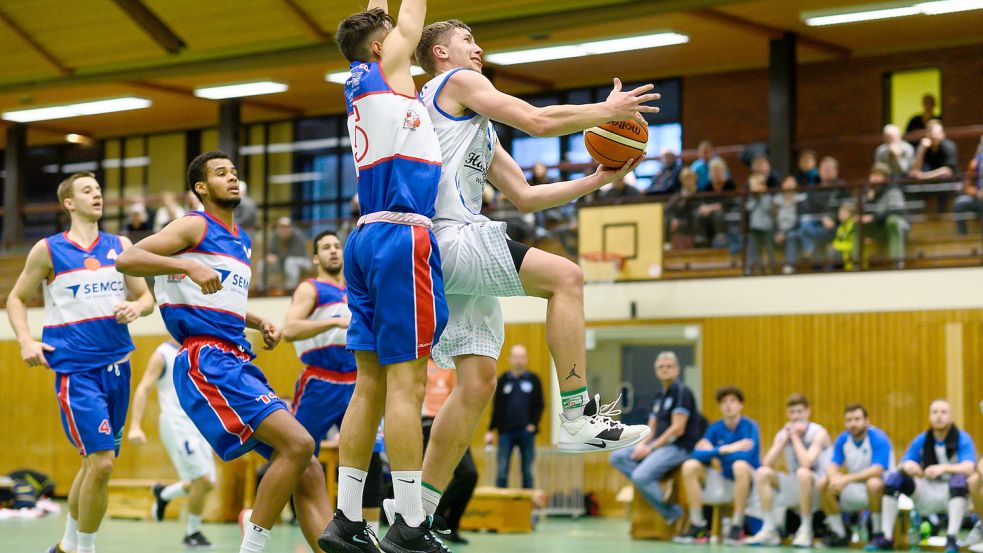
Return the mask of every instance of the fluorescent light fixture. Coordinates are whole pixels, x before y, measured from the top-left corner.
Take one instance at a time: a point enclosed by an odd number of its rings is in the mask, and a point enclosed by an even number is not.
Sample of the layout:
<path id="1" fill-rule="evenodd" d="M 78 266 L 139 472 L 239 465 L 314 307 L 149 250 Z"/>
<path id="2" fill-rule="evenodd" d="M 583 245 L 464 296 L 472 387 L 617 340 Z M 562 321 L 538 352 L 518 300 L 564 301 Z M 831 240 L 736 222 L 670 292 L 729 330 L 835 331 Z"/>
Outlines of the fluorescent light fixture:
<path id="1" fill-rule="evenodd" d="M 333 72 L 325 74 L 325 80 L 334 83 L 344 85 L 350 77 L 351 75 L 350 71 L 341 71 L 339 72 Z M 419 76 L 425 74 L 425 71 L 417 65 L 411 65 L 410 71 L 411 76 Z"/>
<path id="2" fill-rule="evenodd" d="M 85 145 L 90 145 L 94 144 L 93 138 L 88 136 L 75 133 L 70 133 L 65 136 L 67 142 L 76 144 Z"/>
<path id="3" fill-rule="evenodd" d="M 689 39 L 688 35 L 672 32 L 662 32 L 654 34 L 588 42 L 576 44 L 554 46 L 488 54 L 484 58 L 490 63 L 501 65 L 510 65 L 588 56 L 661 47 L 686 43 Z"/>
<path id="4" fill-rule="evenodd" d="M 258 81 L 254 82 L 249 82 L 196 88 L 193 93 L 197 97 L 216 100 L 268 94 L 283 92 L 288 89 L 288 85 L 282 83 L 270 81 Z"/>
<path id="5" fill-rule="evenodd" d="M 812 12 L 802 12 L 801 17 L 808 26 L 825 26 L 879 20 L 918 15 L 935 15 L 983 9 L 983 0 L 937 0 L 925 2 L 897 2 L 873 5 L 857 11 L 852 8 L 846 8 L 834 11 Z"/>
<path id="6" fill-rule="evenodd" d="M 152 104 L 151 100 L 137 97 L 124 97 L 112 99 L 82 102 L 73 104 L 18 110 L 3 112 L 0 116 L 5 120 L 24 123 L 31 122 L 109 113 L 146 108 Z"/>

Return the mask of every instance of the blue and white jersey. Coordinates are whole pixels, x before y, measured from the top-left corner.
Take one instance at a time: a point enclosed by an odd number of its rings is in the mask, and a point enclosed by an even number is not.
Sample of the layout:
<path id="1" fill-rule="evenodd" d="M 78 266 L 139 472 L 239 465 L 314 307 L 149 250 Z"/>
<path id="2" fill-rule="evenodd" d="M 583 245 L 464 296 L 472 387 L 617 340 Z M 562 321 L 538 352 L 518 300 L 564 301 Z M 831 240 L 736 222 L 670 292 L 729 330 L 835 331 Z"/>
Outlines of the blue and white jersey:
<path id="1" fill-rule="evenodd" d="M 850 432 L 845 431 L 838 436 L 833 448 L 832 462 L 844 469 L 846 473 L 858 473 L 874 465 L 879 465 L 885 470 L 892 469 L 894 463 L 891 443 L 886 433 L 878 428 L 870 426 L 863 439 L 859 441 L 854 440 Z"/>
<path id="2" fill-rule="evenodd" d="M 172 336 L 180 343 L 193 336 L 209 336 L 238 345 L 247 353 L 254 357 L 244 333 L 248 293 L 251 276 L 250 260 L 251 252 L 251 240 L 244 230 L 237 224 L 233 230 L 228 228 L 220 221 L 204 211 L 192 211 L 185 215 L 204 218 L 207 228 L 194 247 L 174 255 L 175 258 L 193 260 L 217 271 L 221 277 L 222 288 L 217 293 L 206 295 L 186 274 L 155 276 L 155 292 L 166 327 Z"/>
<path id="3" fill-rule="evenodd" d="M 88 249 L 72 241 L 65 232 L 44 239 L 51 259 L 53 274 L 43 287 L 45 311 L 42 341 L 54 347 L 54 351 L 44 353 L 54 372 L 69 373 L 107 366 L 123 359 L 134 348 L 126 325 L 117 322 L 113 309 L 120 303 L 126 301 L 125 277 L 115 269 L 116 258 L 123 251 L 119 236 L 101 232 Z"/>
<path id="4" fill-rule="evenodd" d="M 358 194 L 362 215 L 383 211 L 414 213 L 430 217 L 434 214 L 438 183 L 441 172 L 441 152 L 430 114 L 418 97 L 399 94 L 388 85 L 379 63 L 352 62 L 351 75 L 345 86 L 349 131 L 358 180 Z"/>
<path id="5" fill-rule="evenodd" d="M 934 449 L 938 464 L 956 464 L 968 461 L 975 463 L 976 459 L 975 445 L 971 436 L 964 430 L 959 429 L 958 434 L 958 440 L 957 449 L 950 458 L 944 441 L 934 440 Z M 926 461 L 923 457 L 923 452 L 926 440 L 926 433 L 920 433 L 910 444 L 904 456 L 902 461 L 913 461 L 926 467 Z"/>
<path id="6" fill-rule="evenodd" d="M 180 347 L 170 342 L 164 342 L 154 351 L 162 356 L 164 363 L 164 367 L 156 384 L 158 402 L 160 409 L 160 418 L 188 418 L 178 399 L 174 384 L 173 372 L 174 362 Z"/>
<path id="7" fill-rule="evenodd" d="M 296 352 L 301 361 L 307 365 L 338 372 L 354 372 L 356 368 L 354 354 L 346 350 L 346 328 L 335 327 L 307 339 L 299 340 L 294 343 Z M 312 320 L 324 320 L 334 318 L 351 317 L 345 288 L 315 279 L 307 280 L 316 289 L 318 303 L 308 318 Z"/>

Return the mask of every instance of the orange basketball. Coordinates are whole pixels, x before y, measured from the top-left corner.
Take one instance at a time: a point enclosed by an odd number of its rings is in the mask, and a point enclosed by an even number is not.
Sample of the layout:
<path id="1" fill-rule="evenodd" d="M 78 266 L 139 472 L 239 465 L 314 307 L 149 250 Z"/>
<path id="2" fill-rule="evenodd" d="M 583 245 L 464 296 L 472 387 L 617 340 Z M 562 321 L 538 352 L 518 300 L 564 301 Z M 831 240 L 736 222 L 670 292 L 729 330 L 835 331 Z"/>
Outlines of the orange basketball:
<path id="1" fill-rule="evenodd" d="M 645 150 L 648 139 L 648 128 L 633 119 L 623 121 L 611 121 L 599 126 L 590 128 L 584 131 L 584 137 L 586 149 L 597 163 L 606 167 L 617 169 L 622 167 L 630 160 L 637 157 Z"/>

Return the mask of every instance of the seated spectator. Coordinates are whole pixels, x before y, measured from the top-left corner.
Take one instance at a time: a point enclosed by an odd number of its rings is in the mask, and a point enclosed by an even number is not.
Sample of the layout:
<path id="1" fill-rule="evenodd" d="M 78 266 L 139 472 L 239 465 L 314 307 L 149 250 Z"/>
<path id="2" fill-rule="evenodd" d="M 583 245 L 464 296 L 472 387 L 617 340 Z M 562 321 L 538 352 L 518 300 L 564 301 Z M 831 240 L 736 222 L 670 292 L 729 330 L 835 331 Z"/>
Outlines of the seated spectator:
<path id="1" fill-rule="evenodd" d="M 927 128 L 929 122 L 934 119 L 941 121 L 942 117 L 935 113 L 936 101 L 934 95 L 926 93 L 922 98 L 923 112 L 912 117 L 907 125 L 905 133 L 909 133 L 925 129 Z"/>
<path id="2" fill-rule="evenodd" d="M 312 269 L 312 261 L 307 251 L 305 237 L 301 231 L 295 227 L 290 217 L 280 217 L 277 221 L 275 227 L 275 236 L 271 253 L 267 254 L 267 263 L 273 271 L 281 273 L 283 277 L 282 287 L 288 290 L 293 290 L 298 284 L 303 273 Z"/>
<path id="3" fill-rule="evenodd" d="M 751 167 L 752 173 L 762 176 L 765 180 L 766 186 L 768 190 L 777 191 L 780 185 L 780 177 L 776 171 L 771 166 L 769 157 L 764 154 L 758 154 L 753 158 Z"/>
<path id="4" fill-rule="evenodd" d="M 738 227 L 730 238 L 726 218 L 727 212 L 735 210 L 739 212 L 739 200 L 729 198 L 706 198 L 695 201 L 695 211 L 693 215 L 693 239 L 695 247 L 704 247 L 708 245 L 715 248 L 725 247 L 731 241 L 736 244 L 734 251 L 740 251 L 740 231 Z M 733 191 L 737 188 L 727 175 L 727 165 L 723 159 L 715 158 L 709 163 L 710 185 L 709 192 L 716 193 Z"/>
<path id="5" fill-rule="evenodd" d="M 627 448 L 616 451 L 610 458 L 611 464 L 631 480 L 634 485 L 650 504 L 671 524 L 682 515 L 682 509 L 677 505 L 670 504 L 659 482 L 688 459 L 697 442 L 702 438 L 704 424 L 691 389 L 679 380 L 680 368 L 677 357 L 671 350 L 659 353 L 655 361 L 655 371 L 662 387 L 654 400 L 652 413 L 649 418 L 650 433 L 648 437 L 633 448 Z"/>
<path id="6" fill-rule="evenodd" d="M 823 474 L 831 452 L 831 439 L 825 428 L 809 420 L 810 410 L 807 398 L 801 394 L 794 394 L 786 401 L 786 415 L 787 423 L 776 435 L 755 476 L 756 491 L 760 500 L 764 524 L 760 531 L 745 543 L 751 545 L 776 546 L 782 544 L 778 529 L 784 527 L 785 515 L 788 509 L 797 509 L 801 520 L 799 528 L 792 543 L 794 547 L 812 548 L 814 538 L 812 520 L 817 502 L 816 483 Z M 775 470 L 776 463 L 783 454 L 786 472 L 780 473 Z"/>
<path id="7" fill-rule="evenodd" d="M 880 253 L 887 253 L 888 257 L 897 264 L 898 268 L 903 268 L 905 257 L 905 238 L 911 225 L 905 218 L 905 198 L 900 185 L 890 181 L 890 169 L 885 164 L 875 163 L 870 171 L 868 183 L 867 198 L 865 207 L 867 211 L 863 217 L 863 227 L 864 235 L 873 239 Z"/>
<path id="8" fill-rule="evenodd" d="M 811 186 L 819 183 L 820 179 L 817 167 L 817 157 L 815 151 L 807 149 L 800 153 L 798 161 L 798 168 L 794 177 L 799 186 Z"/>
<path id="9" fill-rule="evenodd" d="M 884 143 L 878 146 L 875 152 L 875 162 L 887 165 L 890 169 L 890 176 L 892 180 L 906 177 L 912 169 L 914 161 L 914 148 L 908 143 L 902 140 L 900 130 L 896 125 L 888 124 L 883 128 L 883 135 Z"/>
<path id="10" fill-rule="evenodd" d="M 153 225 L 153 233 L 158 232 L 172 221 L 181 217 L 186 213 L 185 210 L 177 201 L 176 195 L 170 191 L 166 191 L 161 194 L 161 205 L 155 213 Z"/>
<path id="11" fill-rule="evenodd" d="M 610 187 L 603 191 L 601 195 L 601 199 L 616 199 L 630 197 L 635 197 L 642 194 L 634 185 L 635 177 L 633 173 L 626 174 L 626 176 L 611 183 Z"/>
<path id="12" fill-rule="evenodd" d="M 797 254 L 799 238 L 798 228 L 799 224 L 798 208 L 805 200 L 805 194 L 796 192 L 797 184 L 796 177 L 788 176 L 782 181 L 780 194 L 776 195 L 775 202 L 777 206 L 775 220 L 776 225 L 775 240 L 776 245 L 785 247 L 785 265 L 783 269 L 783 274 L 791 274 L 794 270 Z"/>
<path id="13" fill-rule="evenodd" d="M 733 191 L 737 189 L 732 179 L 726 162 L 722 158 L 716 157 L 709 164 L 709 191 L 716 192 Z"/>
<path id="14" fill-rule="evenodd" d="M 829 533 L 822 543 L 829 548 L 844 548 L 849 546 L 850 538 L 844 525 L 841 511 L 852 514 L 871 509 L 871 532 L 881 534 L 881 503 L 884 490 L 883 474 L 893 467 L 892 443 L 884 432 L 870 424 L 866 409 L 860 404 L 847 405 L 844 413 L 846 430 L 839 435 L 833 447 L 833 458 L 826 468 L 826 474 L 817 483 Z"/>
<path id="15" fill-rule="evenodd" d="M 820 161 L 819 170 L 819 184 L 826 187 L 837 186 L 841 186 L 845 184 L 844 180 L 840 178 L 838 172 L 839 164 L 837 159 L 831 156 L 826 156 Z"/>
<path id="16" fill-rule="evenodd" d="M 954 424 L 951 406 L 947 400 L 937 400 L 931 403 L 929 416 L 930 428 L 912 441 L 903 458 L 899 470 L 888 475 L 885 481 L 885 491 L 882 500 L 883 529 L 881 534 L 876 534 L 868 546 L 868 550 L 890 550 L 894 548 L 894 528 L 898 513 L 898 496 L 903 493 L 912 499 L 915 508 L 923 517 L 934 514 L 946 513 L 948 518 L 945 553 L 958 553 L 957 535 L 967 511 L 969 490 L 969 478 L 975 474 L 976 454 L 974 442 L 968 433 L 960 429 Z M 978 482 L 978 478 L 973 478 L 974 484 Z"/>
<path id="17" fill-rule="evenodd" d="M 821 160 L 819 167 L 820 183 L 806 191 L 804 200 L 797 208 L 800 218 L 798 228 L 791 233 L 791 238 L 797 246 L 801 247 L 804 256 L 810 259 L 826 260 L 829 245 L 833 240 L 837 224 L 836 215 L 839 204 L 847 195 L 845 191 L 836 187 L 842 185 L 843 181 L 838 178 L 838 164 L 835 158 L 826 156 Z"/>
<path id="18" fill-rule="evenodd" d="M 721 157 L 714 154 L 713 146 L 710 140 L 702 140 L 698 146 L 698 158 L 689 167 L 697 174 L 697 190 L 701 192 L 710 190 L 710 181 L 709 168 L 713 161 L 718 160 L 723 161 Z"/>
<path id="19" fill-rule="evenodd" d="M 723 387 L 715 395 L 723 417 L 709 426 L 703 438 L 696 445 L 691 458 L 683 463 L 682 475 L 689 503 L 689 529 L 672 540 L 681 544 L 705 543 L 709 540 L 710 529 L 703 512 L 704 502 L 732 502 L 733 509 L 731 529 L 724 538 L 725 544 L 734 545 L 741 543 L 743 534 L 744 516 L 751 490 L 752 478 L 760 458 L 760 435 L 758 423 L 742 415 L 744 400 L 743 392 L 735 387 Z"/>
<path id="20" fill-rule="evenodd" d="M 968 234 L 968 228 L 967 221 L 973 218 L 968 213 L 975 213 L 978 220 L 983 212 L 983 173 L 980 166 L 983 162 L 983 136 L 981 136 L 980 143 L 976 154 L 969 164 L 963 186 L 963 193 L 956 198 L 953 208 L 958 232 L 961 236 Z"/>
<path id="21" fill-rule="evenodd" d="M 691 199 L 697 188 L 697 178 L 695 172 L 689 168 L 685 168 L 680 171 L 681 193 L 666 203 L 667 236 L 673 249 L 688 249 L 696 246 L 694 235 L 696 210 L 701 201 Z"/>
<path id="22" fill-rule="evenodd" d="M 833 250 L 838 253 L 843 262 L 845 270 L 850 271 L 854 269 L 859 253 L 857 229 L 857 212 L 856 203 L 852 200 L 846 200 L 838 207 L 837 219 L 838 223 L 832 243 Z"/>
<path id="23" fill-rule="evenodd" d="M 751 193 L 746 202 L 746 207 L 748 214 L 748 222 L 749 234 L 747 248 L 747 258 L 745 264 L 745 273 L 750 274 L 759 269 L 764 273 L 766 268 L 762 259 L 762 252 L 766 251 L 768 258 L 767 272 L 770 272 L 775 266 L 775 245 L 773 236 L 775 228 L 775 224 L 773 216 L 773 198 L 767 191 L 765 178 L 756 172 L 749 177 L 749 189 Z"/>
<path id="24" fill-rule="evenodd" d="M 661 171 L 653 177 L 650 187 L 646 190 L 646 194 L 672 194 L 678 192 L 680 188 L 678 177 L 682 167 L 681 161 L 677 157 L 670 149 L 666 148 L 661 152 L 662 166 Z"/>
<path id="25" fill-rule="evenodd" d="M 958 170 L 957 151 L 956 145 L 946 137 L 942 123 L 937 120 L 930 120 L 927 125 L 927 136 L 921 139 L 916 153 L 913 168 L 910 173 L 911 177 L 922 180 L 951 178 Z"/>
<path id="26" fill-rule="evenodd" d="M 240 202 L 234 211 L 236 222 L 248 232 L 253 234 L 258 224 L 258 207 L 256 202 L 249 196 L 247 182 L 239 180 L 240 194 Z"/>

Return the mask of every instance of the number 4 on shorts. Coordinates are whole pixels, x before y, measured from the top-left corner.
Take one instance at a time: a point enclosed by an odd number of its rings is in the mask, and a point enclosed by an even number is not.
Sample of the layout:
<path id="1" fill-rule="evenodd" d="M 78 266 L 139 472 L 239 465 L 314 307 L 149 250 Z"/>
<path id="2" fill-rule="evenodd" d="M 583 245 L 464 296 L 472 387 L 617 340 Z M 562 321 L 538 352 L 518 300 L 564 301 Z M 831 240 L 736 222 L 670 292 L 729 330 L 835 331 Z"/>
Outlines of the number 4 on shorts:
<path id="1" fill-rule="evenodd" d="M 98 429 L 100 433 L 103 433 L 108 435 L 112 435 L 111 428 L 107 419 L 103 419 Z"/>

